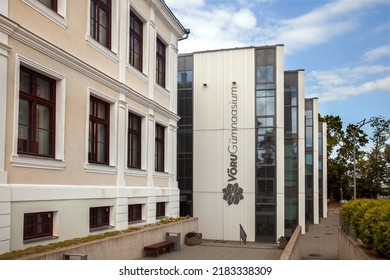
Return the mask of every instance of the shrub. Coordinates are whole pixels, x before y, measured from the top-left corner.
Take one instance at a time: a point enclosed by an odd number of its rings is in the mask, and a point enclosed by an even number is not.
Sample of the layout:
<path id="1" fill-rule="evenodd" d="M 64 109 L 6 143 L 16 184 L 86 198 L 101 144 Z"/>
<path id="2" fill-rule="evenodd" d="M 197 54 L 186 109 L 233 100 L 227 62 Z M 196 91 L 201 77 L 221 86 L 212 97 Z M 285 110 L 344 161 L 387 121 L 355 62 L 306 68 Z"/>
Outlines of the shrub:
<path id="1" fill-rule="evenodd" d="M 390 200 L 359 199 L 348 202 L 344 204 L 341 210 L 342 217 L 344 224 L 351 224 L 353 227 L 353 231 L 357 238 L 359 238 L 367 248 L 375 250 L 378 254 L 387 258 L 390 258 Z"/>
<path id="2" fill-rule="evenodd" d="M 194 237 L 197 238 L 202 239 L 202 233 L 197 233 L 199 232 L 191 231 L 193 232 L 189 232 L 184 236 L 188 238 Z"/>

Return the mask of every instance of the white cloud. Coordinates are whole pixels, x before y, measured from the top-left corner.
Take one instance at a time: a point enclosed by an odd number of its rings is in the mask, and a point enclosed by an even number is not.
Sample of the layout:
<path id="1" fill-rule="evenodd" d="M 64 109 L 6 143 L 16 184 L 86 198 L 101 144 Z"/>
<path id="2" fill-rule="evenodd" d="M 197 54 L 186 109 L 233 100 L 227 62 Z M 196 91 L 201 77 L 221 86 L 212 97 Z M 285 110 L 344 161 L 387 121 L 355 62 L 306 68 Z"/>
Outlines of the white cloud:
<path id="1" fill-rule="evenodd" d="M 249 8 L 237 8 L 236 1 L 217 1 L 212 5 L 206 5 L 206 1 L 202 1 L 198 0 L 196 4 L 192 3 L 190 7 L 186 7 L 180 0 L 170 0 L 166 2 L 183 25 L 191 31 L 188 39 L 180 42 L 179 47 L 180 53 L 227 48 L 232 48 L 246 46 L 257 32 L 257 20 L 255 15 Z"/>
<path id="2" fill-rule="evenodd" d="M 388 61 L 390 58 L 390 45 L 384 45 L 386 46 L 382 46 L 369 51 L 363 54 L 362 59 L 363 61 L 370 62 L 375 61 L 383 57 L 387 57 Z"/>
<path id="3" fill-rule="evenodd" d="M 328 41 L 335 37 L 342 35 L 359 27 L 361 19 L 359 15 L 373 5 L 380 3 L 385 3 L 385 0 L 361 1 L 340 0 L 330 2 L 320 6 L 307 13 L 297 17 L 293 18 L 276 21 L 277 27 L 273 33 L 273 36 L 269 36 L 268 40 L 272 43 L 285 43 L 287 53 L 306 49 L 311 47 Z"/>
<path id="4" fill-rule="evenodd" d="M 255 15 L 248 9 L 241 9 L 238 13 L 234 15 L 233 20 L 234 24 L 239 28 L 248 29 L 252 29 L 256 27 L 257 21 Z"/>
<path id="5" fill-rule="evenodd" d="M 387 0 L 354 1 L 348 0 L 338 0 L 325 3 L 310 11 L 297 17 L 284 19 L 272 18 L 265 9 L 276 0 L 166 0 L 166 2 L 184 26 L 192 31 L 188 40 L 180 42 L 179 48 L 181 53 L 205 50 L 238 47 L 251 45 L 276 44 L 283 43 L 286 47 L 286 54 L 304 50 L 316 45 L 329 41 L 336 37 L 358 28 L 361 23 L 360 15 L 374 5 L 381 3 L 388 3 Z"/>
<path id="6" fill-rule="evenodd" d="M 184 9 L 191 9 L 203 7 L 205 4 L 205 0 L 165 0 L 165 2 L 168 6 L 171 9 L 175 9 L 179 10 Z"/>
<path id="7" fill-rule="evenodd" d="M 339 100 L 343 100 L 349 97 L 364 94 L 374 93 L 376 91 L 385 91 L 389 92 L 390 86 L 390 67 L 381 65 L 368 65 L 364 66 L 359 66 L 352 68 L 347 67 L 329 71 L 313 71 L 307 74 L 307 84 L 309 85 L 306 90 L 310 93 L 307 97 L 319 97 L 322 103 L 323 102 Z M 375 74 L 375 78 L 371 77 Z"/>

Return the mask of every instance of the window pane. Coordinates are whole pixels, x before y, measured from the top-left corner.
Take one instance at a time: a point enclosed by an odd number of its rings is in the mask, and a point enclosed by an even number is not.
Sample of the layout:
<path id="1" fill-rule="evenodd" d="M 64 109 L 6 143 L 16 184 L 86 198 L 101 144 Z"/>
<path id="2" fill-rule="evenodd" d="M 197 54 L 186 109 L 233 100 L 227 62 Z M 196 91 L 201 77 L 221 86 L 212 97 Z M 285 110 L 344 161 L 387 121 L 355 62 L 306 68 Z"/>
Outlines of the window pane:
<path id="1" fill-rule="evenodd" d="M 21 71 L 20 74 L 20 91 L 30 94 L 31 93 L 30 84 L 30 75 L 28 73 Z"/>
<path id="2" fill-rule="evenodd" d="M 50 83 L 49 81 L 38 78 L 37 77 L 37 82 L 36 95 L 41 98 L 48 100 L 50 100 L 52 99 L 50 95 L 51 95 L 50 88 Z"/>
<path id="3" fill-rule="evenodd" d="M 273 81 L 273 66 L 258 66 L 256 73 L 256 79 L 257 83 L 272 83 Z"/>
<path id="4" fill-rule="evenodd" d="M 18 150 L 21 151 L 28 151 L 29 149 L 28 144 L 30 143 L 28 142 L 29 136 L 29 130 L 30 114 L 29 105 L 28 101 L 21 99 L 19 101 L 19 115 L 18 136 Z"/>

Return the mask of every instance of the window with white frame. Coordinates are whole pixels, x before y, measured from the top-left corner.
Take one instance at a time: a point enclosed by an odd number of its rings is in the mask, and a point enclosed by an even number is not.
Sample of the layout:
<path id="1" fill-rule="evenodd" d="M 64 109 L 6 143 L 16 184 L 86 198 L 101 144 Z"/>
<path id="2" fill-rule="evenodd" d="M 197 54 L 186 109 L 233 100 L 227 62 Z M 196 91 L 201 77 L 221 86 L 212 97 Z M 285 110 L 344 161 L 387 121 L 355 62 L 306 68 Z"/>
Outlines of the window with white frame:
<path id="1" fill-rule="evenodd" d="M 52 70 L 19 55 L 17 55 L 17 63 L 19 70 L 16 75 L 15 111 L 14 142 L 11 162 L 13 166 L 50 169 L 57 169 L 61 170 L 65 168 L 64 153 L 64 131 L 56 128 L 64 127 L 65 115 L 65 87 L 66 81 L 64 76 Z"/>
<path id="2" fill-rule="evenodd" d="M 23 240 L 30 240 L 40 238 L 53 236 L 53 212 L 40 212 L 36 213 L 25 213 L 23 223 Z"/>
<path id="3" fill-rule="evenodd" d="M 118 30 L 119 26 L 118 11 L 118 0 L 89 0 L 88 3 L 89 7 L 88 18 L 88 27 L 87 43 L 96 50 L 116 63 L 118 60 Z"/>
<path id="4" fill-rule="evenodd" d="M 101 44 L 109 49 L 111 48 L 111 27 L 112 9 L 111 0 L 91 0 L 90 7 L 90 36 Z"/>
<path id="5" fill-rule="evenodd" d="M 156 83 L 162 87 L 165 88 L 166 84 L 166 46 L 163 41 L 158 38 L 157 37 L 156 50 Z"/>
<path id="6" fill-rule="evenodd" d="M 95 89 L 89 87 L 88 92 L 88 106 L 86 124 L 87 129 L 86 134 L 87 146 L 85 171 L 112 174 L 116 173 L 116 147 L 117 147 L 115 139 L 116 135 L 116 113 L 117 111 L 115 105 L 117 101 L 115 98 L 110 96 Z"/>
<path id="7" fill-rule="evenodd" d="M 131 12 L 130 13 L 129 36 L 129 64 L 141 72 L 143 71 L 143 22 L 135 13 Z"/>
<path id="8" fill-rule="evenodd" d="M 165 129 L 162 125 L 156 124 L 155 131 L 155 170 L 157 171 L 164 172 L 165 152 Z"/>
<path id="9" fill-rule="evenodd" d="M 55 80 L 29 69 L 22 66 L 20 69 L 19 100 L 18 136 L 18 141 L 17 148 L 18 154 L 22 154 L 55 158 L 55 136 L 56 94 L 55 95 L 56 84 Z"/>

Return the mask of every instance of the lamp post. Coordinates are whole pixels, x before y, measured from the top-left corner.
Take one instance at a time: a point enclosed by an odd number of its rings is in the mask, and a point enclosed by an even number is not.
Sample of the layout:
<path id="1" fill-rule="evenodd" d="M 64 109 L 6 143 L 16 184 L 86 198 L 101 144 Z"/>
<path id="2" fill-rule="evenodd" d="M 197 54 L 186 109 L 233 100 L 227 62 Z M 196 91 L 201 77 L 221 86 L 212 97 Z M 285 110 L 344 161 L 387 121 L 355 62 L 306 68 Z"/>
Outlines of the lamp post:
<path id="1" fill-rule="evenodd" d="M 353 180 L 354 192 L 353 199 L 356 200 L 356 131 L 362 127 L 363 126 L 371 122 L 372 122 L 372 120 L 366 121 L 366 119 L 363 119 L 363 120 L 357 123 L 357 127 L 355 128 L 353 128 Z"/>

